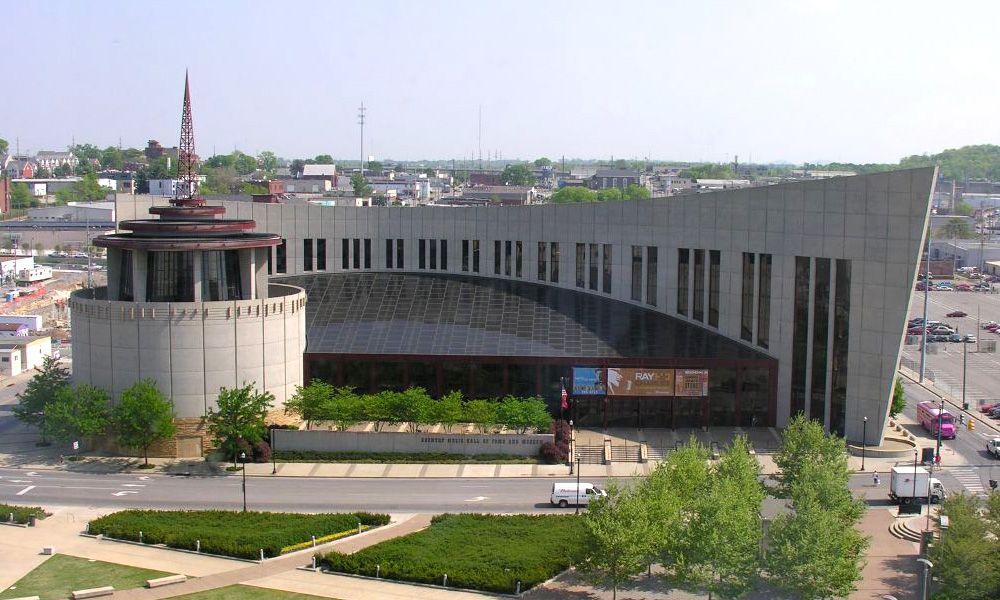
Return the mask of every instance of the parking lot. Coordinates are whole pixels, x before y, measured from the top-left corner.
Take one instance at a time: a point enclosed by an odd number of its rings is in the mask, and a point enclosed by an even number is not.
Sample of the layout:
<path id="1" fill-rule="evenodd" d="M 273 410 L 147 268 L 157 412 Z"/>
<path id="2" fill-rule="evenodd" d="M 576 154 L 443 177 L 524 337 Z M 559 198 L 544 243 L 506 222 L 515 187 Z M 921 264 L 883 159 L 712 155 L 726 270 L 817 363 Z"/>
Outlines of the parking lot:
<path id="1" fill-rule="evenodd" d="M 954 327 L 962 337 L 970 334 L 976 337 L 976 343 L 937 341 L 928 343 L 926 374 L 937 386 L 947 389 L 956 399 L 961 398 L 963 378 L 963 358 L 965 363 L 964 375 L 966 399 L 973 410 L 989 400 L 1000 399 L 1000 355 L 994 350 L 1000 341 L 1000 335 L 983 330 L 980 324 L 992 321 L 1000 322 L 1000 294 L 989 292 L 940 291 L 931 290 L 927 307 L 927 318 Z M 920 336 L 907 336 L 907 340 L 912 343 L 903 346 L 902 361 L 915 370 L 920 360 Z M 923 316 L 924 291 L 914 291 L 910 301 L 909 319 Z M 961 311 L 968 314 L 964 317 L 948 317 L 946 314 Z M 955 279 L 955 283 L 963 282 L 963 279 Z"/>

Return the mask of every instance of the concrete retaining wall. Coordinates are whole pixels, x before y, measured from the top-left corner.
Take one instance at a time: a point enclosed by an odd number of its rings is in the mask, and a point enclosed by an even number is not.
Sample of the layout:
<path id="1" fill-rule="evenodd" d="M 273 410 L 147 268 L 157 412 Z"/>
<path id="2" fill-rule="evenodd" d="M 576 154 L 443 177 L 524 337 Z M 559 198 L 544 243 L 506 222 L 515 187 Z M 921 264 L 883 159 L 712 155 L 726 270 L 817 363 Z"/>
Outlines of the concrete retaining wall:
<path id="1" fill-rule="evenodd" d="M 368 452 L 395 452 L 404 453 L 437 452 L 472 455 L 483 454 L 509 454 L 525 456 L 533 456 L 537 454 L 542 443 L 555 440 L 553 434 L 497 435 L 460 434 L 345 432 L 282 430 L 277 428 L 274 432 L 275 438 L 275 450 L 280 451 L 318 451 L 341 452 L 347 451 Z"/>

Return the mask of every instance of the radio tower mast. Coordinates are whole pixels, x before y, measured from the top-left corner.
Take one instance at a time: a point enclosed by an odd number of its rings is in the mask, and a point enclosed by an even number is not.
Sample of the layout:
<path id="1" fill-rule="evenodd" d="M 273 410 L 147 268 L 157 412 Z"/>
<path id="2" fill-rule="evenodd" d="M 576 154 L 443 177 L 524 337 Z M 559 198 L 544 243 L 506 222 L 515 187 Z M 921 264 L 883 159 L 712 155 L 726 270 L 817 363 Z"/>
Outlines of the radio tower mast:
<path id="1" fill-rule="evenodd" d="M 183 109 L 180 140 L 178 151 L 178 179 L 181 185 L 175 190 L 175 198 L 180 199 L 193 199 L 197 178 L 197 156 L 195 150 L 195 146 L 188 74 L 186 70 L 183 104 Z"/>

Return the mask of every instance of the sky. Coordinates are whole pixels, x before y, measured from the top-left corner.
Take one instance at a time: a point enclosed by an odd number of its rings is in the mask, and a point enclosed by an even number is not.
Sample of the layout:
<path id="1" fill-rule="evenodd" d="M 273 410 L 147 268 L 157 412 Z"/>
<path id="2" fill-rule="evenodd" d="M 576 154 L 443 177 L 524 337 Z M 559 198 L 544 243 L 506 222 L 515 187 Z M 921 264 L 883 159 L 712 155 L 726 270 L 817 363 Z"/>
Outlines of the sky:
<path id="1" fill-rule="evenodd" d="M 184 71 L 190 72 L 197 154 L 270 151 L 289 159 L 326 154 L 355 161 L 362 154 L 358 107 L 365 105 L 364 156 L 400 160 L 489 158 L 612 158 L 691 161 L 897 162 L 901 157 L 968 145 L 1000 142 L 998 59 L 1000 3 L 991 1 L 681 0 L 294 1 L 52 1 L 7 4 L 1 20 L 8 68 L 0 94 L 0 136 L 24 151 L 65 149 L 72 142 L 143 147 L 150 138 L 172 147 L 179 140 Z"/>

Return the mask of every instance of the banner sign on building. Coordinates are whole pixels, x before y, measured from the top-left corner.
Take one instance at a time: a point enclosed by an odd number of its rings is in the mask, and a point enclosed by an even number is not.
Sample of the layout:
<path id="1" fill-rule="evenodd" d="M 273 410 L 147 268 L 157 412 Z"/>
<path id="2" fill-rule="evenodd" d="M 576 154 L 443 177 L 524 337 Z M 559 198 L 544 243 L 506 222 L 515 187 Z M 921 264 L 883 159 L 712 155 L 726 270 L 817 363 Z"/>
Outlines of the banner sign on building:
<path id="1" fill-rule="evenodd" d="M 583 367 L 573 367 L 572 395 L 577 396 L 605 396 L 607 393 L 605 382 L 605 369 L 601 368 Z"/>
<path id="2" fill-rule="evenodd" d="M 679 397 L 708 397 L 708 390 L 709 374 L 708 370 L 680 369 L 675 370 L 676 391 L 675 395 Z"/>
<path id="3" fill-rule="evenodd" d="M 673 396 L 675 392 L 674 369 L 608 368 L 607 373 L 608 396 Z"/>

